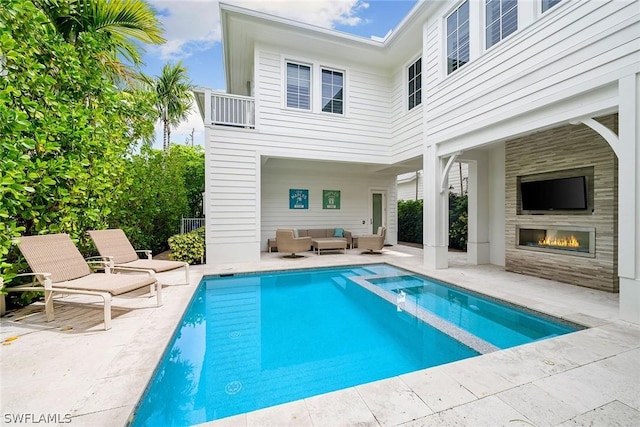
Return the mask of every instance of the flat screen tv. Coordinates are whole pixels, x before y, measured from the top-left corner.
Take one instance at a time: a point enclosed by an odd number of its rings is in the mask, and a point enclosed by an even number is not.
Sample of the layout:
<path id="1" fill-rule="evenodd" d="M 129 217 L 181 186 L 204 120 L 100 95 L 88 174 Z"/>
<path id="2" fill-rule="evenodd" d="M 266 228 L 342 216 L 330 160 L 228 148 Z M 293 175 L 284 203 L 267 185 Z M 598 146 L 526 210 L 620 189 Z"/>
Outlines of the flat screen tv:
<path id="1" fill-rule="evenodd" d="M 587 209 L 587 199 L 586 176 L 573 177 L 525 182 L 521 182 L 521 197 L 523 210 L 583 210 Z"/>

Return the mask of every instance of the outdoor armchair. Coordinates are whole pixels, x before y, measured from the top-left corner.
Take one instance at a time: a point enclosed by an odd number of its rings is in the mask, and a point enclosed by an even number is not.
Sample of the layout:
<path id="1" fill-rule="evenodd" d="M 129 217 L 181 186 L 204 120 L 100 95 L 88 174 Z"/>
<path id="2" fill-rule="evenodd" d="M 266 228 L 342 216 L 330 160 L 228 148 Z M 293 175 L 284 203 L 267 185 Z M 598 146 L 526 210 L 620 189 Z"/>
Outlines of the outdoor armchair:
<path id="1" fill-rule="evenodd" d="M 162 292 L 153 272 L 138 270 L 145 275 L 131 275 L 104 273 L 93 273 L 90 265 L 83 257 L 67 234 L 51 234 L 23 237 L 17 239 L 17 245 L 31 269 L 33 273 L 26 273 L 18 276 L 33 276 L 34 280 L 30 284 L 7 287 L 6 291 L 39 291 L 44 292 L 45 300 L 45 309 L 47 321 L 55 320 L 53 301 L 53 293 L 94 295 L 102 298 L 104 306 L 104 325 L 106 330 L 111 329 L 111 304 L 112 296 L 120 295 L 138 289 L 149 286 L 150 294 L 156 296 L 157 307 L 162 305 Z M 96 262 L 99 268 L 106 267 L 100 262 Z"/>
<path id="2" fill-rule="evenodd" d="M 380 252 L 383 248 L 386 235 L 386 228 L 382 226 L 379 226 L 377 234 L 358 236 L 358 248 L 364 250 L 369 252 L 367 253 Z"/>
<path id="3" fill-rule="evenodd" d="M 300 257 L 295 253 L 309 251 L 311 247 L 312 241 L 312 237 L 295 237 L 293 229 L 278 229 L 276 232 L 276 245 L 279 253 L 289 253 L 288 257 Z"/>
<path id="4" fill-rule="evenodd" d="M 140 269 L 153 271 L 159 273 L 173 270 L 181 268 L 185 268 L 185 284 L 189 284 L 189 264 L 185 262 L 164 260 L 153 260 L 151 250 L 135 250 L 126 236 L 124 232 L 120 229 L 108 229 L 106 230 L 93 230 L 87 231 L 100 255 L 106 259 L 110 267 L 118 268 L 122 270 L 131 269 L 138 270 Z M 138 253 L 143 253 L 147 258 L 140 258 Z"/>

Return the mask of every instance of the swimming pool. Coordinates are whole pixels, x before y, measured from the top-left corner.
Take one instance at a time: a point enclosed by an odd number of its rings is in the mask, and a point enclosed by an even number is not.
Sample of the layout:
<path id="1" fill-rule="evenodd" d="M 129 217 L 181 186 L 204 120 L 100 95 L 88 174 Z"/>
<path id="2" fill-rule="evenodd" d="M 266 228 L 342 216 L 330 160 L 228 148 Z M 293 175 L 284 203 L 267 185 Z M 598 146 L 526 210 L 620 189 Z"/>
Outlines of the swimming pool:
<path id="1" fill-rule="evenodd" d="M 136 411 L 133 426 L 162 425 L 184 426 L 217 419 L 446 363 L 502 348 L 574 331 L 576 328 L 449 286 L 386 264 L 302 270 L 205 278 L 196 292 Z M 515 328 L 507 340 L 501 337 Z"/>

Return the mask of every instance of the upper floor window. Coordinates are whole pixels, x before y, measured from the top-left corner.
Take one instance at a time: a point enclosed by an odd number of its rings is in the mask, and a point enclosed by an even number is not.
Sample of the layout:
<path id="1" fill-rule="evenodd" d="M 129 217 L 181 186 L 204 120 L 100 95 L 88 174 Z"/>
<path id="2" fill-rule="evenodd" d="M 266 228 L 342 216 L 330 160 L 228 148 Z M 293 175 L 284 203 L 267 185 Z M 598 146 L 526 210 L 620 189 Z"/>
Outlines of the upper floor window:
<path id="1" fill-rule="evenodd" d="M 287 62 L 286 93 L 286 103 L 287 107 L 306 110 L 311 110 L 311 104 L 310 100 L 311 96 L 311 66 L 289 62 Z"/>
<path id="2" fill-rule="evenodd" d="M 543 13 L 555 6 L 557 4 L 561 2 L 563 0 L 542 0 L 542 11 Z"/>
<path id="3" fill-rule="evenodd" d="M 485 14 L 486 18 L 485 22 L 486 34 L 486 48 L 489 48 L 517 30 L 517 0 L 486 0 L 485 7 Z"/>
<path id="4" fill-rule="evenodd" d="M 447 74 L 451 73 L 465 64 L 469 61 L 469 2 L 466 0 L 448 17 L 446 22 L 447 32 Z"/>
<path id="5" fill-rule="evenodd" d="M 344 96 L 344 76 L 343 72 L 326 69 L 322 69 L 322 111 L 337 114 L 343 114 Z"/>
<path id="6" fill-rule="evenodd" d="M 421 70 L 422 72 L 421 58 L 420 58 L 408 67 L 408 109 L 410 110 L 417 106 L 421 104 Z"/>

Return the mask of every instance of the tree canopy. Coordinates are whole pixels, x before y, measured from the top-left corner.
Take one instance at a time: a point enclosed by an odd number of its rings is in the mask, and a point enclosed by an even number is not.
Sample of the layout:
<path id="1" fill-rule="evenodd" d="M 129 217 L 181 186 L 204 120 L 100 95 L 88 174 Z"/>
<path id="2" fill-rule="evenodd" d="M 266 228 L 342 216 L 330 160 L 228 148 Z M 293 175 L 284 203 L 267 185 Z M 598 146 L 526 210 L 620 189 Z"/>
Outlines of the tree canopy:
<path id="1" fill-rule="evenodd" d="M 193 86 L 188 78 L 186 69 L 181 62 L 175 64 L 165 64 L 160 75 L 155 78 L 146 77 L 147 84 L 152 87 L 157 96 L 156 107 L 159 117 L 163 124 L 163 149 L 167 149 L 170 143 L 171 128 L 176 126 L 186 119 L 189 110 L 192 104 L 193 98 L 192 92 Z"/>
<path id="2" fill-rule="evenodd" d="M 131 77 L 135 74 L 119 60 L 119 55 L 134 65 L 138 65 L 142 62 L 140 53 L 142 48 L 139 42 L 149 44 L 161 44 L 166 41 L 162 36 L 162 28 L 154 10 L 147 2 L 138 0 L 34 0 L 35 5 L 46 15 L 52 28 L 68 42 L 75 45 L 83 42 L 81 35 L 85 33 L 103 34 L 103 45 L 104 53 L 101 57 L 103 63 L 114 77 Z"/>
<path id="3" fill-rule="evenodd" d="M 0 250 L 0 270 L 7 280 L 19 266 L 8 262 L 12 248 L 11 239 L 20 235 L 62 232 L 69 233 L 82 246 L 86 243 L 85 229 L 106 227 L 114 200 L 123 189 L 120 185 L 126 164 L 126 156 L 130 154 L 137 140 L 152 133 L 155 116 L 152 94 L 119 90 L 105 74 L 100 60 L 106 35 L 92 32 L 78 34 L 79 44 L 71 45 L 47 25 L 49 19 L 31 3 L 18 0 L 0 0 L 0 51 L 2 55 L 2 76 L 0 80 Z"/>
<path id="4" fill-rule="evenodd" d="M 166 152 L 139 145 L 141 141 L 152 137 L 157 116 L 157 92 L 138 86 L 123 89 L 104 68 L 105 46 L 110 46 L 114 39 L 109 31 L 74 31 L 73 43 L 51 23 L 50 17 L 32 3 L 21 0 L 0 0 L 0 275 L 6 283 L 27 268 L 11 240 L 20 236 L 51 233 L 69 233 L 85 256 L 95 253 L 85 232 L 90 229 L 122 228 L 131 233 L 130 239 L 138 247 L 158 251 L 166 249 L 168 236 L 178 232 L 180 217 L 198 214 L 204 183 L 204 153 L 200 147 L 177 146 Z M 65 4 L 90 2 L 60 2 Z"/>

